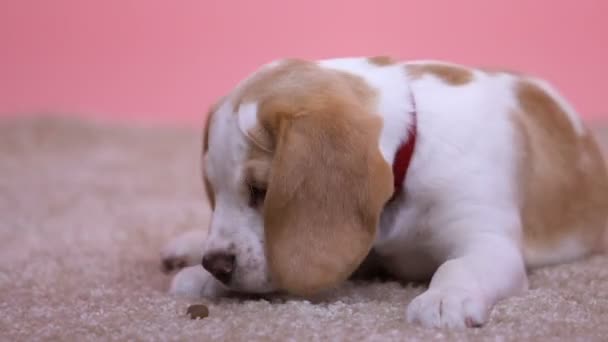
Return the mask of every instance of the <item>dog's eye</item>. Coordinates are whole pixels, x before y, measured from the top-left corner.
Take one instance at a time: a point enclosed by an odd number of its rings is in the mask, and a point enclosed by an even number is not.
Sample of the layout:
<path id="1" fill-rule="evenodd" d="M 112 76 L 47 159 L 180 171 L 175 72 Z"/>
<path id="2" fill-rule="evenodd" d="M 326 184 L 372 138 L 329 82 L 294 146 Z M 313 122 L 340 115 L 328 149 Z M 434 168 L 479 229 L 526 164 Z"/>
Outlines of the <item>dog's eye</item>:
<path id="1" fill-rule="evenodd" d="M 256 208 L 260 206 L 264 201 L 266 193 L 266 189 L 255 185 L 249 185 L 249 206 L 253 208 Z"/>

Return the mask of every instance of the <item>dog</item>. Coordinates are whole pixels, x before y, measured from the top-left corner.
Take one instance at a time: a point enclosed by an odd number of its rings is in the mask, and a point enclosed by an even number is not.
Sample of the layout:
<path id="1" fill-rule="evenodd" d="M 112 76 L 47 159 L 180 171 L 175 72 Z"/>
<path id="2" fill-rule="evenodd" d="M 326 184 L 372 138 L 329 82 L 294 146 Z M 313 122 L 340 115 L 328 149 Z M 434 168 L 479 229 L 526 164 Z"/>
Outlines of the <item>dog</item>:
<path id="1" fill-rule="evenodd" d="M 381 268 L 399 280 L 430 280 L 428 289 L 411 301 L 404 313 L 407 321 L 429 327 L 461 328 L 483 326 L 496 302 L 527 289 L 527 271 L 533 268 L 567 262 L 602 250 L 608 222 L 608 179 L 605 162 L 595 139 L 571 105 L 544 79 L 513 72 L 477 68 L 436 60 L 399 62 L 384 56 L 367 58 L 341 58 L 313 61 L 286 59 L 263 65 L 210 108 L 202 150 L 204 187 L 213 211 L 208 235 L 204 230 L 189 232 L 170 241 L 161 253 L 166 270 L 180 269 L 171 282 L 170 294 L 219 297 L 231 291 L 262 294 L 280 291 L 299 296 L 313 296 L 346 281 L 363 268 Z"/>

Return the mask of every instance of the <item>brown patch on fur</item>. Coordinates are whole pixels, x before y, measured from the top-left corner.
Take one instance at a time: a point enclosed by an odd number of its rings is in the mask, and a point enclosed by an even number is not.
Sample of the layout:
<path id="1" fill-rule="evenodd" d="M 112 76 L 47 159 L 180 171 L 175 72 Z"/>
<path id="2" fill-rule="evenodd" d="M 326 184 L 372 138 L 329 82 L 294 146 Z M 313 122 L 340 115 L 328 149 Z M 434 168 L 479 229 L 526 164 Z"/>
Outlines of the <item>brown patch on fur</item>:
<path id="1" fill-rule="evenodd" d="M 471 82 L 474 76 L 472 71 L 460 66 L 439 64 L 412 64 L 406 65 L 406 69 L 410 77 L 415 80 L 423 77 L 429 74 L 439 78 L 446 83 L 453 86 L 460 86 Z"/>
<path id="2" fill-rule="evenodd" d="M 349 96 L 354 96 L 367 105 L 371 105 L 375 99 L 376 95 L 362 78 L 346 72 L 322 68 L 313 62 L 295 59 L 286 59 L 276 66 L 258 72 L 245 82 L 239 94 L 235 95 L 234 105 L 236 109 L 243 103 L 255 101 L 259 103 L 270 97 L 300 97 L 292 99 L 293 104 L 301 104 L 299 110 L 305 110 L 307 103 L 301 99 L 313 93 L 321 93 L 331 91 L 337 91 Z"/>
<path id="3" fill-rule="evenodd" d="M 583 136 L 578 135 L 563 108 L 541 88 L 529 82 L 521 81 L 517 88 L 517 95 L 520 103 L 521 111 L 516 113 L 515 119 L 523 140 L 524 155 L 520 165 L 521 187 L 524 198 L 522 209 L 522 218 L 524 229 L 524 244 L 526 252 L 538 255 L 556 250 L 565 239 L 574 238 L 592 251 L 601 241 L 608 222 L 608 179 L 605 163 L 596 142 L 589 132 Z"/>
<path id="4" fill-rule="evenodd" d="M 498 68 L 482 67 L 478 69 L 490 75 L 495 75 L 506 74 L 516 76 L 525 76 L 521 72 L 514 70 L 507 69 L 503 68 Z"/>
<path id="5" fill-rule="evenodd" d="M 368 58 L 368 62 L 374 65 L 379 66 L 385 66 L 392 65 L 396 63 L 395 60 L 388 56 L 376 56 Z"/>
<path id="6" fill-rule="evenodd" d="M 265 226 L 266 252 L 271 271 L 280 288 L 294 294 L 311 295 L 334 286 L 347 279 L 364 260 L 371 248 L 382 209 L 393 192 L 391 167 L 383 159 L 377 146 L 382 125 L 381 118 L 372 114 L 374 94 L 361 79 L 343 73 L 323 69 L 311 63 L 295 61 L 282 65 L 261 75 L 244 90 L 240 101 L 257 101 L 259 126 L 249 133 L 251 137 L 263 141 L 252 145 L 248 165 L 252 177 L 264 177 L 268 187 L 263 209 Z M 261 151 L 260 144 L 273 152 Z"/>

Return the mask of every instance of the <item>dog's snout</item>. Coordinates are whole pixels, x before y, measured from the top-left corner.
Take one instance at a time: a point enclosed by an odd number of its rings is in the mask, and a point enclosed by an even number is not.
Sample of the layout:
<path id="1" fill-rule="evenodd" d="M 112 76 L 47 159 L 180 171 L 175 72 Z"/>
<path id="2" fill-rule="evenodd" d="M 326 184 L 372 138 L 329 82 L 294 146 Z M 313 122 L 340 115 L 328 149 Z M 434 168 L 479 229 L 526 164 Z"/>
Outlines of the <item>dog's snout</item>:
<path id="1" fill-rule="evenodd" d="M 216 279 L 225 284 L 227 284 L 230 282 L 235 266 L 235 255 L 230 253 L 222 252 L 212 252 L 214 253 L 209 253 L 203 256 L 202 262 L 202 266 L 216 278 Z"/>

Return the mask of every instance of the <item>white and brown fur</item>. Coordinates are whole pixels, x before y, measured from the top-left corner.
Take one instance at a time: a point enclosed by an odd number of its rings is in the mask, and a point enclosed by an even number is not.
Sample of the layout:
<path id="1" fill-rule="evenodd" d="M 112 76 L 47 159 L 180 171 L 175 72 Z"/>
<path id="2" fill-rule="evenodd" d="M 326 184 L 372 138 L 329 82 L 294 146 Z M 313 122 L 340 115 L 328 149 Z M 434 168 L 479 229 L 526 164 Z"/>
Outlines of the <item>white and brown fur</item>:
<path id="1" fill-rule="evenodd" d="M 258 293 L 285 291 L 298 295 L 311 295 L 340 284 L 351 275 L 373 249 L 382 267 L 403 280 L 431 279 L 429 289 L 413 300 L 405 311 L 408 321 L 432 327 L 459 327 L 483 325 L 494 303 L 527 288 L 526 269 L 573 260 L 599 250 L 608 222 L 608 180 L 605 165 L 595 140 L 572 108 L 546 81 L 514 73 L 479 69 L 437 61 L 396 62 L 387 57 L 334 59 L 319 61 L 286 60 L 270 63 L 251 75 L 211 109 L 204 139 L 203 155 L 206 190 L 214 211 L 208 236 L 203 229 L 170 242 L 162 253 L 166 265 L 187 265 L 174 277 L 170 292 L 192 295 L 221 296 L 228 290 Z M 391 166 L 397 149 L 407 137 L 415 112 L 417 131 L 416 146 L 400 196 L 388 203 L 394 190 Z M 236 266 L 231 282 L 224 287 L 199 265 L 203 253 L 228 250 L 236 256 Z M 251 186 L 267 189 L 263 202 L 251 206 Z"/>

